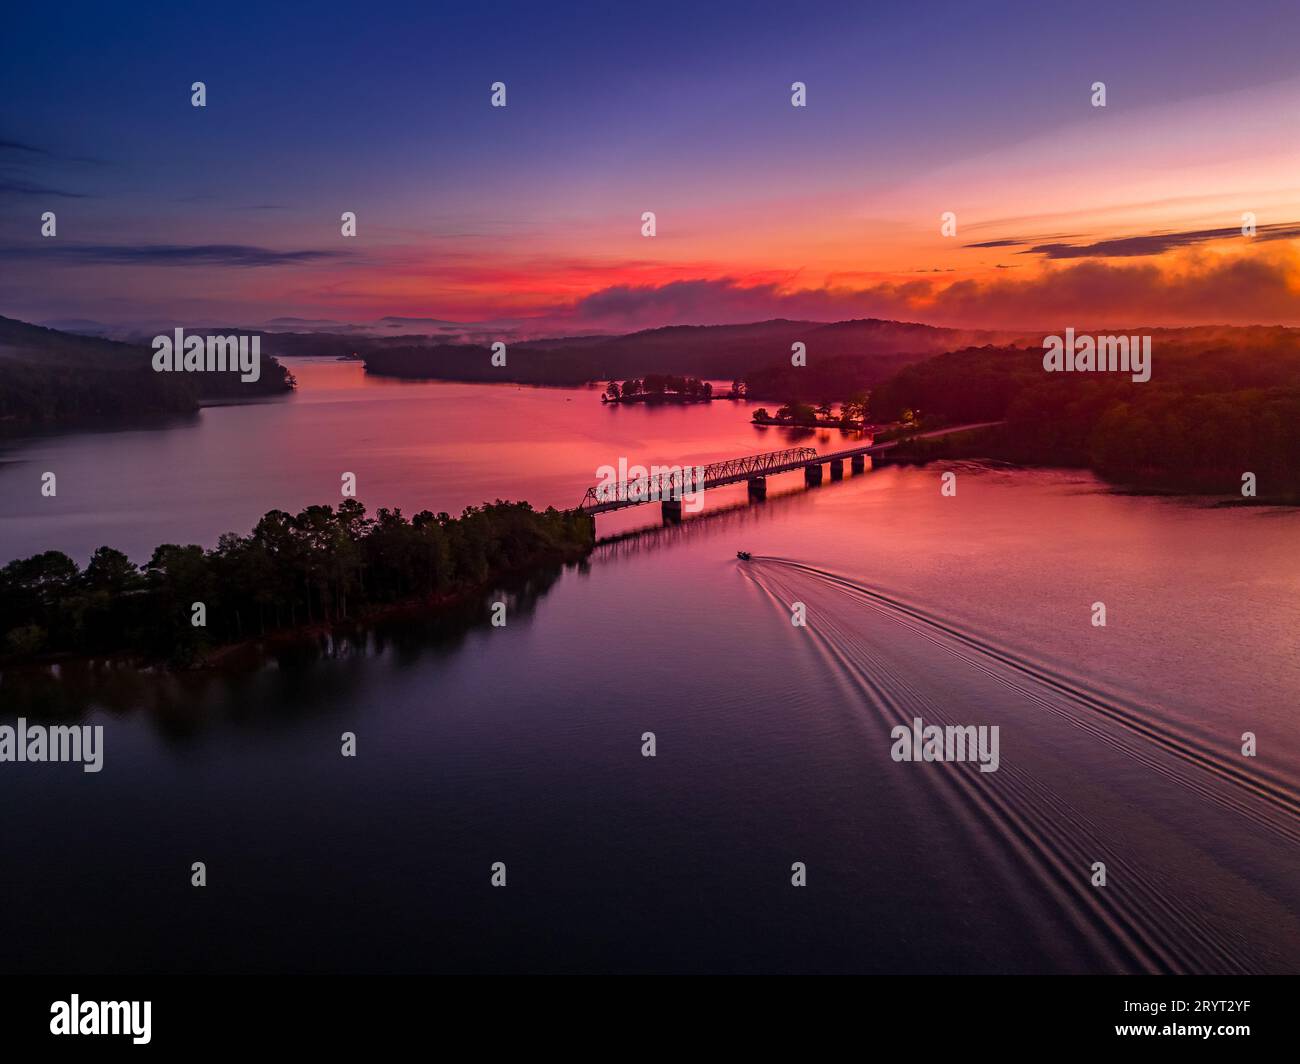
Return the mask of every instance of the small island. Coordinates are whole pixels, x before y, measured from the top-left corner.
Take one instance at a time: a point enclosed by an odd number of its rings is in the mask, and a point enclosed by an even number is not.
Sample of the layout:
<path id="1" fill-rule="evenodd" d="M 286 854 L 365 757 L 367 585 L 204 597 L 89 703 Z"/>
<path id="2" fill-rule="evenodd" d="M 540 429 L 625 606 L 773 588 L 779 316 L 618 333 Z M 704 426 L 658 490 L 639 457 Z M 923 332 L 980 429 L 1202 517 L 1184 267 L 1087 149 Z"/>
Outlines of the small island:
<path id="1" fill-rule="evenodd" d="M 717 398 L 744 398 L 744 384 L 738 380 L 734 381 L 731 392 L 722 396 L 715 395 L 712 384 L 695 377 L 654 374 L 650 374 L 642 378 L 631 378 L 620 383 L 611 379 L 601 397 L 602 403 L 619 404 L 633 403 L 658 404 L 685 404 L 710 402 Z"/>

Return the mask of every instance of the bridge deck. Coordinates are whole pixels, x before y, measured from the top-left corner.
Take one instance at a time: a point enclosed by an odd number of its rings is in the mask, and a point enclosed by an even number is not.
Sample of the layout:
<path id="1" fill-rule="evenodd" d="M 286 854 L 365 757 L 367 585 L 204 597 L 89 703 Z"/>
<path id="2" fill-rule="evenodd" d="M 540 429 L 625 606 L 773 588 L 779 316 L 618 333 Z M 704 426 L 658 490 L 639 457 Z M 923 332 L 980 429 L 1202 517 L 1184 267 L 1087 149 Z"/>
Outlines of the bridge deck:
<path id="1" fill-rule="evenodd" d="M 899 439 L 881 443 L 871 443 L 824 454 L 820 454 L 811 448 L 800 448 L 729 460 L 707 466 L 703 485 L 692 483 L 685 487 L 689 491 L 707 489 L 793 471 L 808 466 L 882 453 L 898 445 Z M 662 475 L 619 483 L 625 496 L 632 493 L 627 489 L 638 489 L 636 498 L 599 499 L 598 489 L 590 488 L 578 508 L 592 515 L 662 500 L 671 489 L 681 490 L 683 482 L 670 476 Z M 996 425 L 1001 422 L 984 422 L 923 433 L 907 439 L 929 438 Z"/>

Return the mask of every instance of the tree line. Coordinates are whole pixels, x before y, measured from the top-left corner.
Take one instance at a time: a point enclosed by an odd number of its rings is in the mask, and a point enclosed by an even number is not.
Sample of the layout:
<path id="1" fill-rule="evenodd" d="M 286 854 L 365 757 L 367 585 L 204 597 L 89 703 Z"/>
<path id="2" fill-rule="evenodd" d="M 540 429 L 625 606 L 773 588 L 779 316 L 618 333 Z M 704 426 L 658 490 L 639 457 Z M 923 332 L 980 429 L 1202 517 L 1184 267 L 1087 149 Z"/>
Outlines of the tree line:
<path id="1" fill-rule="evenodd" d="M 614 402 L 630 402 L 651 400 L 661 397 L 674 397 L 686 400 L 704 401 L 712 398 L 713 390 L 712 384 L 695 377 L 663 374 L 649 374 L 642 378 L 633 378 L 621 382 L 610 380 L 602 398 Z"/>
<path id="2" fill-rule="evenodd" d="M 1226 494 L 1239 493 L 1245 472 L 1257 474 L 1259 499 L 1300 502 L 1300 339 L 1292 331 L 1261 327 L 1228 331 L 1220 338 L 1197 342 L 1155 332 L 1150 382 L 1137 383 L 1117 373 L 1047 373 L 1042 366 L 1042 349 L 985 347 L 951 352 L 905 368 L 874 391 L 871 404 L 878 418 L 896 418 L 907 408 L 924 410 L 927 424 L 935 417 L 954 423 L 1005 419 L 1005 424 L 968 437 L 915 442 L 908 450 L 917 457 L 988 457 L 1024 464 L 1087 467 L 1114 483 L 1145 489 Z"/>
<path id="3" fill-rule="evenodd" d="M 62 551 L 47 551 L 0 568 L 0 655 L 12 661 L 57 654 L 101 655 L 122 654 L 185 665 L 199 659 L 208 648 L 305 626 L 342 622 L 392 603 L 445 601 L 505 576 L 543 565 L 585 557 L 594 542 L 594 521 L 578 511 L 534 510 L 528 503 L 497 502 L 467 509 L 457 518 L 424 510 L 408 520 L 399 509 L 382 508 L 371 518 L 358 500 L 347 499 L 337 506 L 313 505 L 294 515 L 278 509 L 266 513 L 249 535 L 224 534 L 213 550 L 194 545 L 160 544 L 144 566 L 136 566 L 124 553 L 106 546 L 96 550 L 84 570 Z"/>
<path id="4" fill-rule="evenodd" d="M 834 417 L 832 401 L 825 401 L 815 404 L 792 399 L 782 405 L 772 414 L 764 407 L 760 407 L 753 414 L 754 423 L 802 426 L 806 427 L 835 426 L 848 430 L 861 428 L 868 415 L 870 396 L 864 389 L 855 393 L 848 398 L 839 401 L 839 417 Z"/>

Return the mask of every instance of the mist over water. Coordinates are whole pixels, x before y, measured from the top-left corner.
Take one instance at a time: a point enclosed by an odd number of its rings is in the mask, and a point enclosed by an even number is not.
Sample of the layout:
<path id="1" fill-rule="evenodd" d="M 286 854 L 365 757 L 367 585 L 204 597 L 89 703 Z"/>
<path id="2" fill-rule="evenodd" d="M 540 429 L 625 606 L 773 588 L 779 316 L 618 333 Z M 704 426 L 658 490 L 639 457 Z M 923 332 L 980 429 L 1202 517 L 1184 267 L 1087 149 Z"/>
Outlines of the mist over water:
<path id="1" fill-rule="evenodd" d="M 743 486 L 708 493 L 705 513 L 680 525 L 620 535 L 659 520 L 653 505 L 601 518 L 592 560 L 511 590 L 508 626 L 434 620 L 359 634 L 321 655 L 216 675 L 67 674 L 62 682 L 3 676 L 0 717 L 51 711 L 104 726 L 105 768 L 93 777 L 64 765 L 6 765 L 0 775 L 7 866 L 0 929 L 13 969 L 1037 972 L 1293 971 L 1300 967 L 1300 568 L 1300 513 L 1113 495 L 1085 473 L 1005 470 L 961 464 L 956 497 L 940 496 L 938 468 L 885 467 L 806 491 L 798 474 L 772 479 L 766 503 L 748 504 Z M 353 363 L 294 363 L 303 390 L 289 402 L 208 409 L 191 425 L 30 441 L 0 455 L 0 531 L 5 559 L 55 547 L 79 560 L 104 542 L 143 560 L 157 542 L 212 542 L 225 529 L 247 530 L 264 510 L 336 500 L 340 472 L 355 471 L 366 504 L 453 510 L 497 496 L 572 506 L 603 462 L 699 462 L 795 445 L 844 446 L 839 432 L 808 440 L 748 425 L 748 405 L 602 410 L 593 391 L 373 382 Z M 892 761 L 890 728 L 918 717 L 928 724 L 998 725 L 1000 767 Z M 37 486 L 42 469 L 59 469 L 59 498 L 42 501 Z M 509 887 L 488 887 L 491 862 L 507 862 Z M 209 887 L 188 886 L 193 860 L 207 862 Z M 358 757 L 339 758 L 341 732 L 357 733 Z M 808 888 L 790 887 L 791 862 L 807 864 Z M 1242 732 L 1258 735 L 1259 757 L 1240 756 Z M 1092 862 L 1106 863 L 1108 886 L 1089 886 Z M 656 732 L 657 757 L 640 756 L 642 732 Z M 1093 602 L 1107 603 L 1107 627 L 1090 625 Z M 793 602 L 806 604 L 808 627 L 791 626 Z"/>

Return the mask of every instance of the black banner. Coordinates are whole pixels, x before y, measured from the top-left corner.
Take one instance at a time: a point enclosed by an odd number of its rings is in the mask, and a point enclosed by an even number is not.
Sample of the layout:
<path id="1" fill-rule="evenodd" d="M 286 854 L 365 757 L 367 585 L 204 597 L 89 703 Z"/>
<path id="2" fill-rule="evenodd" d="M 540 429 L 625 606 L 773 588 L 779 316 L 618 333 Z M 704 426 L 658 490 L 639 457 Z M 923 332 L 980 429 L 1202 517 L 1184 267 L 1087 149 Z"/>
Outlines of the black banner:
<path id="1" fill-rule="evenodd" d="M 0 1011 L 6 1054 L 73 1047 L 81 1051 L 128 1050 L 133 1053 L 229 1050 L 397 1051 L 417 1046 L 497 1053 L 518 1041 L 532 1051 L 574 1049 L 618 1055 L 630 1049 L 681 1052 L 689 1046 L 824 1053 L 828 1041 L 845 1039 L 865 1050 L 929 1052 L 938 1047 L 971 1050 L 1096 1050 L 1229 1054 L 1237 1060 L 1295 1047 L 1298 980 L 1293 977 L 946 977 L 732 980 L 728 986 L 680 986 L 658 979 L 496 980 L 437 977 L 68 977 L 8 979 Z"/>

